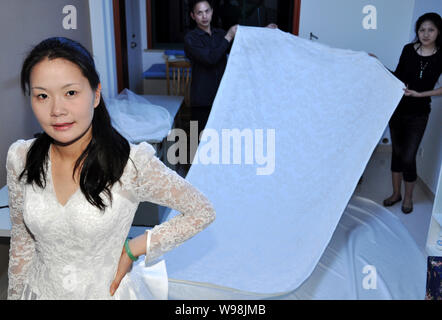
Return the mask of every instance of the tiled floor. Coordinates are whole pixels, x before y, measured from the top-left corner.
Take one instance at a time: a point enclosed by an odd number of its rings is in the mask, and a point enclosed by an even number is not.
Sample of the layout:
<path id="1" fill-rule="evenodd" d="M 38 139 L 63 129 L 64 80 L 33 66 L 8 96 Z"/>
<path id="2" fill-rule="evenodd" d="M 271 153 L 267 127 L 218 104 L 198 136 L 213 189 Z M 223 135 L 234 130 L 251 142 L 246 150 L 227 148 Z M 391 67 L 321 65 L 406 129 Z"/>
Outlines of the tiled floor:
<path id="1" fill-rule="evenodd" d="M 413 201 L 414 209 L 412 213 L 407 215 L 402 213 L 400 202 L 387 209 L 397 216 L 410 233 L 423 253 L 425 254 L 425 248 L 428 230 L 431 217 L 434 198 L 419 179 L 414 191 Z M 355 195 L 365 197 L 374 201 L 382 205 L 383 200 L 392 194 L 392 189 L 390 165 L 390 161 L 391 153 L 387 151 L 377 151 L 372 156 L 368 164 L 364 173 L 362 183 L 358 185 L 355 191 Z"/>
<path id="2" fill-rule="evenodd" d="M 372 156 L 363 175 L 363 179 L 356 189 L 354 194 L 356 195 L 368 198 L 382 205 L 383 199 L 389 196 L 391 192 L 390 155 L 389 151 L 376 151 Z M 425 246 L 429 223 L 431 216 L 433 200 L 432 195 L 427 192 L 425 187 L 418 183 L 415 189 L 414 202 L 414 210 L 412 214 L 406 215 L 401 212 L 401 206 L 399 202 L 394 206 L 389 208 L 392 214 L 396 215 L 408 230 L 421 250 L 425 255 Z M 0 299 L 4 299 L 6 294 L 7 282 L 6 283 L 7 275 L 8 251 L 9 247 L 5 241 L 0 241 Z M 187 168 L 181 168 L 181 174 L 185 175 Z"/>

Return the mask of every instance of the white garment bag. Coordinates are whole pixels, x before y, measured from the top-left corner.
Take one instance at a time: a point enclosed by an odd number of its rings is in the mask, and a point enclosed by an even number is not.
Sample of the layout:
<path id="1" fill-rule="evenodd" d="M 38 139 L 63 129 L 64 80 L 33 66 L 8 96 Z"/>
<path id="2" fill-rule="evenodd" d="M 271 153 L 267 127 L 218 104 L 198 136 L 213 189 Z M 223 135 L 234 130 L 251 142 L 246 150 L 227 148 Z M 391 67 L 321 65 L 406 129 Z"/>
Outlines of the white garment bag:
<path id="1" fill-rule="evenodd" d="M 111 117 L 113 126 L 127 139 L 133 144 L 137 144 L 144 141 L 152 143 L 157 143 L 162 141 L 167 135 L 170 129 L 170 113 L 163 107 L 151 103 L 145 98 L 134 93 L 125 88 L 115 99 L 109 99 L 105 101 L 108 110 Z"/>

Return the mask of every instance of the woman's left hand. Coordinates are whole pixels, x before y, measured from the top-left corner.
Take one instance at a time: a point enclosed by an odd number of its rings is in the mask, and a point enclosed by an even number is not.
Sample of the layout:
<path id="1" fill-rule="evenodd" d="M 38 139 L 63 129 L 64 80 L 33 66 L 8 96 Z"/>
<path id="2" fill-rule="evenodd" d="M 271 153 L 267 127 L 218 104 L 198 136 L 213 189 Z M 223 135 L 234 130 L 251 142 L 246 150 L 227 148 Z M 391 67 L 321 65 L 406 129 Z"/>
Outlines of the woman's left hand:
<path id="1" fill-rule="evenodd" d="M 418 97 L 422 97 L 421 93 L 417 92 L 418 91 L 411 90 L 407 88 L 405 88 L 404 91 L 405 93 L 404 94 L 405 96 Z"/>
<path id="2" fill-rule="evenodd" d="M 132 265 L 132 261 L 126 252 L 124 245 L 123 247 L 122 254 L 121 254 L 118 267 L 115 278 L 110 288 L 110 292 L 111 296 L 113 296 L 119 286 L 121 281 L 130 269 Z"/>

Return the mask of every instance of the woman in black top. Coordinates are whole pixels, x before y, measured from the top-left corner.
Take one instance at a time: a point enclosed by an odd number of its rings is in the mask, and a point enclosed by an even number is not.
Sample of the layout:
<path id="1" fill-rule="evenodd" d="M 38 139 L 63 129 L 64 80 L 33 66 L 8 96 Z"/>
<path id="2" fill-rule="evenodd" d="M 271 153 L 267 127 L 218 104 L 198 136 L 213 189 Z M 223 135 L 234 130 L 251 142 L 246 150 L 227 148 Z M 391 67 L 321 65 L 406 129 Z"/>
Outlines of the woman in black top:
<path id="1" fill-rule="evenodd" d="M 441 49 L 442 39 L 442 24 L 440 15 L 436 13 L 426 13 L 418 19 L 415 26 L 416 38 L 415 42 L 406 45 L 403 49 L 397 68 L 394 73 L 396 77 L 406 84 L 406 89 L 403 97 L 389 122 L 392 145 L 392 157 L 391 166 L 392 174 L 393 194 L 383 202 L 385 206 L 390 206 L 402 200 L 401 191 L 401 185 L 402 177 L 405 182 L 405 192 L 402 210 L 406 214 L 412 212 L 413 208 L 412 196 L 415 183 L 417 179 L 416 166 L 416 155 L 426 127 L 431 109 L 431 96 L 442 95 L 442 88 L 434 89 L 442 71 L 442 53 Z"/>

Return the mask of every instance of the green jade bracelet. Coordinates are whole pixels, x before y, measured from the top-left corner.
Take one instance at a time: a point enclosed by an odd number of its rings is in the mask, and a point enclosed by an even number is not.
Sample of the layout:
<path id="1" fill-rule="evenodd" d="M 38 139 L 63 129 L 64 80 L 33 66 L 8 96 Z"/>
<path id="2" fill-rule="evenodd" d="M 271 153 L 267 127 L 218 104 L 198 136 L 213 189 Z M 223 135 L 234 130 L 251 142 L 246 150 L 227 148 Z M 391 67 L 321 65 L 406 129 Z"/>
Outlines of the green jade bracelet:
<path id="1" fill-rule="evenodd" d="M 134 256 L 131 251 L 129 247 L 129 239 L 126 239 L 125 244 L 124 244 L 126 252 L 129 257 L 132 261 L 136 261 L 139 259 L 135 257 Z"/>

